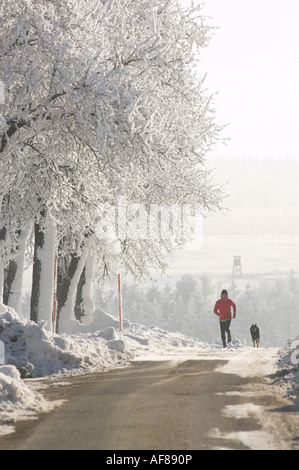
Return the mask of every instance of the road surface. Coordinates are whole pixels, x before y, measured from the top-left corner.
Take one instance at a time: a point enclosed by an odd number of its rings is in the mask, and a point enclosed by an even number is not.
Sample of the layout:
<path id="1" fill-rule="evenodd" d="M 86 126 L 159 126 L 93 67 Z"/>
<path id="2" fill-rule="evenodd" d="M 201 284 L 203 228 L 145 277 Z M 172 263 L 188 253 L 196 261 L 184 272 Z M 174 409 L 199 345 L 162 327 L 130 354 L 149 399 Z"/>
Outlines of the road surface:
<path id="1" fill-rule="evenodd" d="M 183 358 L 166 358 L 162 360 L 136 360 L 126 368 L 68 378 L 47 380 L 47 387 L 41 390 L 46 398 L 52 400 L 63 399 L 63 404 L 50 413 L 39 416 L 37 420 L 18 422 L 15 433 L 0 438 L 0 450 L 160 450 L 243 449 L 299 449 L 299 427 L 298 410 L 293 403 L 279 396 L 270 376 L 266 377 L 262 365 L 262 351 L 252 350 L 252 363 L 249 370 L 241 370 L 248 362 L 248 351 L 245 362 L 241 351 L 224 352 L 222 360 L 212 355 L 204 357 L 199 354 Z M 228 368 L 232 363 L 228 360 L 230 354 L 235 358 L 234 367 Z"/>

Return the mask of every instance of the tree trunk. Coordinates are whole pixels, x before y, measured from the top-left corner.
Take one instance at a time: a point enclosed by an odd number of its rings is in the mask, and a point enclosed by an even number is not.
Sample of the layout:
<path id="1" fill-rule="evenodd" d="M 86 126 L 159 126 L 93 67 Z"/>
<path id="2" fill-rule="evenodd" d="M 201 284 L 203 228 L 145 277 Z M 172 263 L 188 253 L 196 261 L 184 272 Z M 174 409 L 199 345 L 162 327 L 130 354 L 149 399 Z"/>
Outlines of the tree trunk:
<path id="1" fill-rule="evenodd" d="M 28 228 L 19 232 L 18 237 L 19 241 L 18 246 L 18 254 L 14 258 L 10 260 L 9 264 L 5 271 L 6 273 L 4 284 L 3 302 L 7 305 L 11 307 L 19 314 L 21 313 L 22 288 L 23 280 L 25 258 L 25 254 L 27 242 L 32 228 Z"/>
<path id="2" fill-rule="evenodd" d="M 35 232 L 34 251 L 33 263 L 32 280 L 31 301 L 30 320 L 31 320 L 37 323 L 38 319 L 39 307 L 40 289 L 41 267 L 41 261 L 38 255 L 39 249 L 42 249 L 44 245 L 44 234 L 41 230 L 39 224 L 35 224 L 35 229 L 34 227 Z"/>
<path id="3" fill-rule="evenodd" d="M 75 316 L 80 322 L 84 324 L 88 324 L 92 321 L 92 317 L 95 310 L 95 306 L 93 300 L 93 296 L 92 292 L 93 288 L 94 262 L 94 257 L 90 253 L 87 257 L 85 265 L 83 269 L 77 289 L 76 303 L 75 308 Z"/>
<path id="4" fill-rule="evenodd" d="M 87 248 L 81 255 L 80 257 L 73 256 L 69 267 L 68 274 L 70 273 L 70 267 L 72 272 L 72 276 L 68 276 L 66 280 L 66 285 L 68 285 L 68 289 L 63 289 L 63 297 L 65 300 L 63 304 L 60 304 L 58 322 L 59 332 L 73 332 L 80 331 L 80 323 L 75 321 L 74 311 L 77 289 L 78 284 L 83 270 L 84 268 L 87 256 Z"/>
<path id="5" fill-rule="evenodd" d="M 15 259 L 10 259 L 8 267 L 4 268 L 4 273 L 3 294 L 3 303 L 8 306 L 9 299 L 11 292 L 12 286 L 16 275 L 17 269 L 17 263 Z"/>
<path id="6" fill-rule="evenodd" d="M 3 269 L 3 265 L 0 261 L 0 314 L 3 313 L 4 313 L 8 310 L 7 309 L 3 302 L 3 292 L 4 276 Z"/>
<path id="7" fill-rule="evenodd" d="M 43 233 L 40 226 L 37 222 L 35 225 L 35 241 L 33 266 L 32 283 L 30 319 L 36 322 L 41 320 L 45 320 L 47 329 L 52 330 L 53 299 L 54 293 L 54 274 L 55 252 L 55 235 L 56 233 L 54 223 L 50 219 L 48 227 Z"/>
<path id="8" fill-rule="evenodd" d="M 59 256 L 58 261 L 57 286 L 57 320 L 59 324 L 60 311 L 66 302 L 69 290 L 71 281 L 76 271 L 79 262 L 79 258 L 74 254 L 66 256 Z"/>
<path id="9" fill-rule="evenodd" d="M 82 323 L 82 317 L 84 317 L 85 316 L 83 304 L 84 301 L 83 296 L 83 289 L 86 282 L 86 266 L 84 266 L 84 267 L 81 274 L 77 288 L 77 291 L 75 305 L 74 310 L 75 318 Z"/>
<path id="10" fill-rule="evenodd" d="M 3 227 L 0 230 L 0 313 L 4 313 L 8 310 L 7 309 L 3 302 L 3 296 L 4 276 L 4 260 L 3 258 L 4 254 L 2 251 L 3 246 L 5 242 L 6 236 L 6 229 L 7 228 Z M 3 196 L 0 196 L 0 215 L 2 210 L 2 206 Z"/>

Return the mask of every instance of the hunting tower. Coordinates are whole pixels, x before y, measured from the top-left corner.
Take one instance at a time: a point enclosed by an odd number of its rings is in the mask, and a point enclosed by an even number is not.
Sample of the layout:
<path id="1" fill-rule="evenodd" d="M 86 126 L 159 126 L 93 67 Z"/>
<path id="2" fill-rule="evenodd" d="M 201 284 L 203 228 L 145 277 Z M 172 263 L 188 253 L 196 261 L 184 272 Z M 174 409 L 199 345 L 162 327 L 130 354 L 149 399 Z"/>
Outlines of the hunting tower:
<path id="1" fill-rule="evenodd" d="M 243 277 L 241 262 L 241 256 L 234 256 L 233 259 L 233 269 L 232 274 L 234 278 L 239 277 Z"/>

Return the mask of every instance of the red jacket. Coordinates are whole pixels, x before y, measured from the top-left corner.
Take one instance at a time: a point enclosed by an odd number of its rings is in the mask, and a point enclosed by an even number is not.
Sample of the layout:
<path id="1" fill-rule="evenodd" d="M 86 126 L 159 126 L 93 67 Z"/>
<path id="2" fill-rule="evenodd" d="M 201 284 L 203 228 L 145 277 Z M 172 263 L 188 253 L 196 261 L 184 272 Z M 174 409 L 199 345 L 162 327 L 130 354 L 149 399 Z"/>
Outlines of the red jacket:
<path id="1" fill-rule="evenodd" d="M 219 317 L 220 321 L 224 321 L 236 317 L 236 306 L 234 302 L 230 299 L 219 299 L 216 303 L 214 309 L 214 313 Z M 233 311 L 232 313 L 231 310 L 232 307 Z M 232 315 L 233 312 L 233 316 Z"/>

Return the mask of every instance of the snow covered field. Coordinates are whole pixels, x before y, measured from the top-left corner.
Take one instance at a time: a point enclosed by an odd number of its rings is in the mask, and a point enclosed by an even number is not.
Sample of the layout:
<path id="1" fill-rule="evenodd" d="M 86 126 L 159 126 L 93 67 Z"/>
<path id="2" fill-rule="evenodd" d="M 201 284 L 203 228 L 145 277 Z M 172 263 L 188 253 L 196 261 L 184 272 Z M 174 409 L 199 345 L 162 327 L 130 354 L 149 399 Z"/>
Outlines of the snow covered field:
<path id="1" fill-rule="evenodd" d="M 230 359 L 224 370 L 230 373 L 245 374 L 252 370 L 252 348 L 245 347 L 234 338 L 231 350 L 224 351 L 218 343 L 213 345 L 198 341 L 179 333 L 170 333 L 155 327 L 147 327 L 125 321 L 121 331 L 118 326 L 118 320 L 101 310 L 97 312 L 96 320 L 88 328 L 82 326 L 82 332 L 75 334 L 54 334 L 45 329 L 44 325 L 20 319 L 11 308 L 9 311 L 0 315 L 0 339 L 5 345 L 5 364 L 0 365 L 0 434 L 6 434 L 14 431 L 13 422 L 20 419 L 34 418 L 37 413 L 50 411 L 60 403 L 46 401 L 36 387 L 36 380 L 49 376 L 58 378 L 95 371 L 104 371 L 125 366 L 133 359 L 158 360 L 172 359 L 180 361 L 192 357 L 203 359 Z M 299 380 L 298 363 L 294 349 L 298 346 L 299 341 L 292 341 L 280 350 L 273 348 L 262 348 L 254 353 L 260 355 L 260 374 L 269 374 L 279 368 L 279 388 L 294 395 L 299 392 Z"/>
<path id="2" fill-rule="evenodd" d="M 214 214 L 203 221 L 203 236 L 199 239 L 188 245 L 186 249 L 177 251 L 171 259 L 169 276 L 177 276 L 184 272 L 192 274 L 198 274 L 203 272 L 220 277 L 230 277 L 232 273 L 233 257 L 237 255 L 241 257 L 242 266 L 244 278 L 248 280 L 267 278 L 280 278 L 292 271 L 298 272 L 299 254 L 298 236 L 299 232 L 299 207 L 263 207 L 259 208 L 233 208 L 225 214 Z"/>

